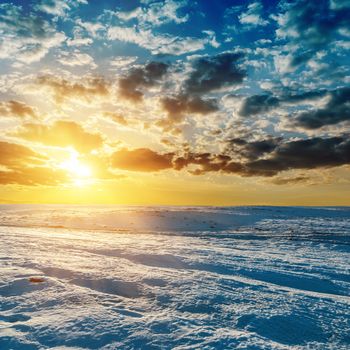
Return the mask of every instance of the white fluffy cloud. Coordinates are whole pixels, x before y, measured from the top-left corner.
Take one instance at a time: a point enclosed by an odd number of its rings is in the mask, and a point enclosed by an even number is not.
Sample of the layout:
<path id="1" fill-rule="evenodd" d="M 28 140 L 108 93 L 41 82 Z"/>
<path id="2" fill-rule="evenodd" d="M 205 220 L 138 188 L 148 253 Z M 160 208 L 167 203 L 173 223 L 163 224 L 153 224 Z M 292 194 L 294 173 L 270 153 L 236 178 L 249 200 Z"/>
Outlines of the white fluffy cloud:
<path id="1" fill-rule="evenodd" d="M 63 16 L 70 10 L 74 7 L 80 6 L 78 5 L 81 4 L 88 4 L 87 0 L 42 0 L 40 3 L 35 6 L 35 9 L 46 13 L 51 15 L 58 16 Z"/>
<path id="2" fill-rule="evenodd" d="M 114 14 L 121 20 L 128 21 L 132 19 L 137 19 L 139 24 L 142 26 L 159 26 L 168 23 L 173 22 L 178 24 L 186 22 L 189 18 L 188 14 L 184 15 L 180 15 L 179 12 L 180 9 L 187 5 L 187 1 L 176 1 L 172 0 L 160 1 L 153 1 L 145 0 L 141 2 L 145 5 L 149 5 L 146 7 L 139 7 L 131 11 L 119 11 Z"/>
<path id="3" fill-rule="evenodd" d="M 137 57 L 133 56 L 126 56 L 122 57 L 117 57 L 113 59 L 110 63 L 111 66 L 116 67 L 121 67 L 126 66 L 136 61 L 137 59 Z"/>
<path id="4" fill-rule="evenodd" d="M 109 40 L 116 40 L 133 43 L 150 50 L 152 54 L 167 54 L 180 55 L 204 49 L 206 45 L 216 46 L 217 42 L 213 36 L 213 32 L 204 32 L 205 38 L 178 37 L 167 34 L 155 34 L 150 30 L 145 30 L 132 27 L 113 26 L 108 29 L 107 35 Z"/>
<path id="5" fill-rule="evenodd" d="M 39 61 L 48 53 L 51 48 L 58 47 L 65 41 L 66 37 L 64 33 L 57 31 L 54 25 L 45 20 L 41 17 L 31 13 L 25 15 L 21 7 L 11 6 L 7 3 L 0 6 L 0 58 L 5 59 L 16 59 L 24 63 L 30 63 Z"/>
<path id="6" fill-rule="evenodd" d="M 64 65 L 73 67 L 74 66 L 83 66 L 87 65 L 91 67 L 92 68 L 96 68 L 97 66 L 95 63 L 93 58 L 89 55 L 85 53 L 82 53 L 78 51 L 73 51 L 75 52 L 61 52 L 57 62 L 59 62 Z"/>
<path id="7" fill-rule="evenodd" d="M 106 28 L 104 26 L 102 23 L 98 22 L 84 22 L 80 19 L 79 18 L 76 22 L 76 24 L 83 28 L 94 38 L 98 37 L 98 33 Z"/>
<path id="8" fill-rule="evenodd" d="M 262 4 L 258 2 L 254 2 L 249 5 L 246 12 L 244 12 L 239 16 L 239 20 L 241 24 L 246 26 L 251 27 L 263 26 L 268 24 L 268 21 L 265 20 L 261 17 L 263 8 Z"/>

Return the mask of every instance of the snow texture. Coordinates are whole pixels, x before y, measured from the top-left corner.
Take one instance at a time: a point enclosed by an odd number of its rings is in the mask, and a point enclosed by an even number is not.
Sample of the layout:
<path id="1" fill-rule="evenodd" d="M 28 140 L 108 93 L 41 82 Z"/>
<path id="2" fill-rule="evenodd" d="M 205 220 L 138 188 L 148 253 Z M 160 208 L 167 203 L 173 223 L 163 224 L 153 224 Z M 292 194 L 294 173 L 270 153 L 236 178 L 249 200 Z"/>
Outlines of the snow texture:
<path id="1" fill-rule="evenodd" d="M 73 349 L 182 349 L 350 349 L 350 344 L 350 208 L 250 207 L 150 207 L 2 205 L 0 211 L 0 349 Z"/>

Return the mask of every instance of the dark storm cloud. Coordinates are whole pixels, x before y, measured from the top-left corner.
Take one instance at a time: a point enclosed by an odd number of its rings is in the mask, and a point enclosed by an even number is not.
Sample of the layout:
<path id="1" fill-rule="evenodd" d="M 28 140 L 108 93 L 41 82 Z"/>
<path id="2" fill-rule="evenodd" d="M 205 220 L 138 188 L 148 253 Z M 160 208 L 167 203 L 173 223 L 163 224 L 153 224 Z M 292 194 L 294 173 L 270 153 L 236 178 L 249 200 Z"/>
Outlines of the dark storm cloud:
<path id="1" fill-rule="evenodd" d="M 151 87 L 157 85 L 167 72 L 169 67 L 167 64 L 160 62 L 151 62 L 140 68 L 134 68 L 124 77 L 119 80 L 119 91 L 121 96 L 128 99 L 135 101 L 140 101 L 143 96 L 142 88 Z"/>
<path id="2" fill-rule="evenodd" d="M 334 167 L 350 163 L 350 140 L 349 136 L 341 136 L 343 137 L 319 138 L 319 137 L 302 140 L 286 142 L 279 145 L 269 158 L 265 159 L 261 159 L 245 164 L 248 174 L 255 175 L 272 176 L 282 171 L 294 169 L 311 169 L 327 167 Z"/>
<path id="3" fill-rule="evenodd" d="M 292 124 L 305 129 L 317 129 L 327 125 L 331 125 L 350 120 L 350 86 L 345 88 L 341 88 L 330 92 L 330 99 L 328 103 L 323 108 L 302 112 L 298 114 Z"/>
<path id="4" fill-rule="evenodd" d="M 235 138 L 228 141 L 228 149 L 232 153 L 238 154 L 243 157 L 251 160 L 256 159 L 262 156 L 275 150 L 281 142 L 281 138 L 273 138 L 271 137 L 266 139 L 255 141 L 249 142 L 241 138 Z"/>
<path id="5" fill-rule="evenodd" d="M 228 155 L 221 154 L 201 153 L 187 152 L 181 156 L 176 158 L 173 163 L 176 170 L 181 170 L 187 166 L 194 165 L 199 166 L 194 170 L 189 171 L 195 175 L 200 175 L 209 172 L 217 172 L 221 171 L 226 168 L 229 163 L 231 159 Z"/>
<path id="6" fill-rule="evenodd" d="M 200 153 L 189 152 L 185 152 L 185 154 L 181 156 L 174 159 L 174 169 L 179 170 L 180 170 L 192 164 L 199 165 L 203 168 L 206 167 L 213 169 L 215 168 L 209 165 L 214 161 L 214 156 L 210 153 L 206 152 Z M 218 168 L 214 169 L 216 170 L 220 170 L 221 166 L 217 161 Z M 227 156 L 227 160 L 231 159 Z"/>
<path id="7" fill-rule="evenodd" d="M 253 95 L 248 97 L 243 101 L 243 102 L 241 107 L 238 113 L 242 116 L 247 116 L 254 115 L 266 112 L 278 106 L 280 101 L 279 100 L 279 99 L 273 96 L 269 95 Z"/>
<path id="8" fill-rule="evenodd" d="M 240 176 L 259 176 L 272 177 L 283 171 L 298 169 L 306 169 L 327 168 L 350 164 L 350 139 L 348 135 L 338 137 L 324 138 L 317 137 L 304 140 L 288 141 L 272 138 L 264 140 L 249 142 L 239 139 L 230 140 L 231 144 L 240 145 L 239 149 L 222 154 L 215 154 L 208 152 L 197 153 L 187 150 L 180 155 L 172 153 L 161 154 L 149 149 L 121 150 L 112 154 L 112 167 L 135 171 L 156 171 L 167 169 L 181 170 L 191 166 L 190 172 L 195 175 L 204 174 L 208 172 L 220 172 L 230 174 L 236 174 Z"/>
<path id="9" fill-rule="evenodd" d="M 339 1 L 335 0 L 331 1 L 327 0 L 312 0 L 306 1 L 300 0 L 289 4 L 281 5 L 287 7 L 279 32 L 286 36 L 293 44 L 298 46 L 298 50 L 293 53 L 293 57 L 290 63 L 291 67 L 296 67 L 312 58 L 319 50 L 324 50 L 328 44 L 335 40 L 338 34 L 339 29 L 347 29 L 350 25 L 350 7 L 349 3 Z"/>
<path id="10" fill-rule="evenodd" d="M 180 93 L 176 95 L 160 98 L 161 106 L 168 116 L 166 119 L 159 121 L 158 125 L 162 127 L 166 130 L 172 130 L 175 125 L 183 120 L 186 114 L 197 114 L 206 115 L 218 111 L 220 107 L 217 99 L 213 98 L 205 98 L 204 95 L 221 88 L 241 83 L 246 74 L 237 64 L 243 56 L 241 52 L 237 53 L 222 53 L 217 55 L 201 57 L 196 59 L 192 62 L 192 70 L 188 77 L 184 80 L 180 86 Z"/>
<path id="11" fill-rule="evenodd" d="M 201 114 L 205 115 L 216 111 L 219 109 L 218 104 L 216 99 L 203 99 L 197 96 L 190 97 L 192 96 L 182 94 L 177 96 L 165 97 L 161 99 L 161 104 L 164 110 L 172 117 L 176 117 L 185 113 L 190 113 Z"/>
<path id="12" fill-rule="evenodd" d="M 240 116 L 246 117 L 263 113 L 270 111 L 284 104 L 294 104 L 305 101 L 310 100 L 315 100 L 320 98 L 327 94 L 327 90 L 320 90 L 318 91 L 306 91 L 302 93 L 297 94 L 286 91 L 280 96 L 276 96 L 269 94 L 254 95 L 246 97 L 243 101 L 239 111 L 238 112 Z"/>
<path id="13" fill-rule="evenodd" d="M 237 161 L 233 154 L 231 160 L 219 161 L 217 157 L 211 156 L 206 158 L 207 162 L 203 162 L 202 166 L 196 173 L 204 173 L 208 171 L 221 171 L 225 173 L 232 173 L 243 176 L 274 176 L 283 171 L 298 169 L 309 169 L 334 167 L 350 163 L 350 140 L 349 136 L 342 136 L 322 139 L 317 137 L 304 140 L 290 141 L 283 141 L 280 139 L 278 144 L 271 144 L 271 142 L 260 141 L 260 143 L 246 143 L 245 148 L 253 153 L 251 158 L 255 158 L 259 154 L 267 157 L 249 161 Z"/>
<path id="14" fill-rule="evenodd" d="M 198 58 L 192 63 L 193 70 L 186 81 L 184 83 L 184 91 L 189 94 L 203 94 L 220 89 L 221 88 L 241 83 L 246 75 L 246 72 L 238 66 L 238 61 L 243 58 L 243 53 L 222 53 L 215 56 Z"/>
<path id="15" fill-rule="evenodd" d="M 302 102 L 306 100 L 316 100 L 326 95 L 328 91 L 326 90 L 317 90 L 313 91 L 306 91 L 302 93 L 296 94 L 294 94 L 286 93 L 280 97 L 281 102 L 293 103 Z"/>

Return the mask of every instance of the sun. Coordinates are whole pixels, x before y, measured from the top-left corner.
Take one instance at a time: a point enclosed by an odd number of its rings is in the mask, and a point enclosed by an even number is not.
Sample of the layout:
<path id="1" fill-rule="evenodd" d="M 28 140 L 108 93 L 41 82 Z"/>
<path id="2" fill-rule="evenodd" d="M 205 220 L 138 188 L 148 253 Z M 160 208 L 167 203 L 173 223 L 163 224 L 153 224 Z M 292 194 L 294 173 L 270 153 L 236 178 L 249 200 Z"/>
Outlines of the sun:
<path id="1" fill-rule="evenodd" d="M 61 164 L 61 168 L 65 170 L 74 178 L 78 179 L 89 178 L 92 176 L 92 172 L 90 167 L 88 165 L 84 164 L 79 160 L 77 155 L 76 154 L 72 154 L 70 158 L 62 163 Z"/>

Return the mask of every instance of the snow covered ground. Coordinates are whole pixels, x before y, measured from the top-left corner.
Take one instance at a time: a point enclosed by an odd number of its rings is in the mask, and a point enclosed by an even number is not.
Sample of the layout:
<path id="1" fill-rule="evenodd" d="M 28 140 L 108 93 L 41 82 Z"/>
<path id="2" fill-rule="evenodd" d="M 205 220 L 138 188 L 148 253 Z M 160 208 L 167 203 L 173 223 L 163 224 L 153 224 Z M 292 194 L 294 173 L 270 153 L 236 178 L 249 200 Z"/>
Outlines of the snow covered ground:
<path id="1" fill-rule="evenodd" d="M 0 211 L 0 349 L 273 349 L 350 349 L 350 208 L 212 207 L 207 208 L 185 207 L 45 206 L 15 205 L 1 205 Z"/>

